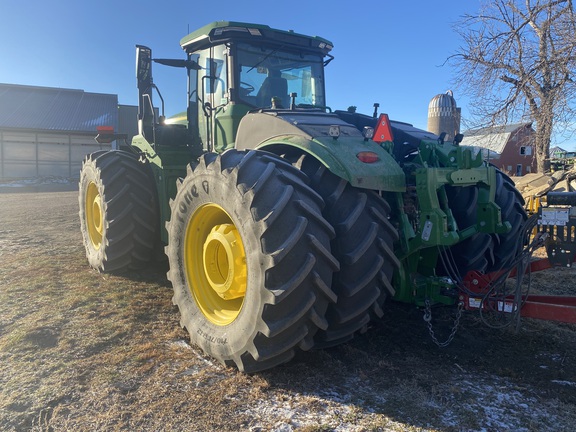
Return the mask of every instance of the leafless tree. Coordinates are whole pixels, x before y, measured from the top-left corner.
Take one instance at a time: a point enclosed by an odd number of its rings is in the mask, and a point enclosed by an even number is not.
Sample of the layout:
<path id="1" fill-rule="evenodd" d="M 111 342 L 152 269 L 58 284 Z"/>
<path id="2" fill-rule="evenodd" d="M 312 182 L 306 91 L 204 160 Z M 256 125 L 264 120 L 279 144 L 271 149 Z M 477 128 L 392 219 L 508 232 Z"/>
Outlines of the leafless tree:
<path id="1" fill-rule="evenodd" d="M 549 150 L 553 132 L 574 123 L 575 115 L 573 99 L 576 88 L 574 78 L 576 62 L 576 14 L 571 0 L 493 0 L 485 3 L 477 15 L 465 15 L 455 28 L 462 40 L 462 45 L 449 60 L 455 66 L 457 86 L 470 96 L 471 112 L 477 124 L 493 126 L 519 120 L 529 120 L 535 122 L 535 151 L 539 172 L 546 172 L 550 169 Z"/>

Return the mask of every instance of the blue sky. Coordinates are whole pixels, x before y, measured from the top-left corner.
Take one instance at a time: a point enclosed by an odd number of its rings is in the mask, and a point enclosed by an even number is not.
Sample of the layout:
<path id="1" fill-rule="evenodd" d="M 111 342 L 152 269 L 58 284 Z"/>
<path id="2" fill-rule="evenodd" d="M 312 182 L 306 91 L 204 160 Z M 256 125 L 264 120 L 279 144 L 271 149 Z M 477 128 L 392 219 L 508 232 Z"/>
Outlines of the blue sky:
<path id="1" fill-rule="evenodd" d="M 137 92 L 134 72 L 136 43 L 151 47 L 155 57 L 184 58 L 178 41 L 190 31 L 216 20 L 246 21 L 311 35 L 321 36 L 332 41 L 335 47 L 332 53 L 335 58 L 326 69 L 327 103 L 334 109 L 344 109 L 355 104 L 360 112 L 371 114 L 375 102 L 394 119 L 409 122 L 420 128 L 426 128 L 427 107 L 431 97 L 452 88 L 453 72 L 449 66 L 441 66 L 447 57 L 455 51 L 460 42 L 451 26 L 465 13 L 476 13 L 480 2 L 476 0 L 401 1 L 383 0 L 332 1 L 316 0 L 292 0 L 285 2 L 272 2 L 252 0 L 189 1 L 103 0 L 88 2 L 73 0 L 45 1 L 0 0 L 0 82 L 5 83 L 81 89 L 90 92 L 118 94 L 120 104 L 137 104 Z M 185 73 L 181 70 L 154 65 L 154 79 L 166 102 L 166 114 L 171 115 L 184 109 L 186 97 Z M 467 101 L 455 90 L 454 95 L 465 119 L 467 112 Z"/>

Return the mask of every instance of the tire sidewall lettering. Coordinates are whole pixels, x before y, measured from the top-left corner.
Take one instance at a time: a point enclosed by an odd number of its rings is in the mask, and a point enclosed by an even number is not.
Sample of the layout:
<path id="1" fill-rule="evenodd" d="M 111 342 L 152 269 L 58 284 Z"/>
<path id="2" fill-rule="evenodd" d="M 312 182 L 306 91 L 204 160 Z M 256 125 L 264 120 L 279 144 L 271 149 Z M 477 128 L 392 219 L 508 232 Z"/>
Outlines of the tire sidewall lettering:
<path id="1" fill-rule="evenodd" d="M 189 206 L 193 204 L 194 199 L 198 198 L 200 195 L 198 191 L 199 189 L 195 183 L 193 183 L 183 192 L 183 201 L 179 201 L 178 208 L 179 214 L 175 216 L 181 218 L 183 214 L 187 214 Z M 201 189 L 208 195 L 209 189 L 208 182 L 205 180 L 200 184 L 202 185 Z"/>

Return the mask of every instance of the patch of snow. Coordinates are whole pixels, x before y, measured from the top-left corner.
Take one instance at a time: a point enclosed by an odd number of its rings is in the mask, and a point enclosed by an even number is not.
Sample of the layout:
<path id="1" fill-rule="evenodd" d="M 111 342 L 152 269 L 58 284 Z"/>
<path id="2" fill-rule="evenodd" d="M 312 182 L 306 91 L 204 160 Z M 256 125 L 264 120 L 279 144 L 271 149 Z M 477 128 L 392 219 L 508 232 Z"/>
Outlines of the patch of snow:
<path id="1" fill-rule="evenodd" d="M 561 380 L 553 380 L 550 382 L 562 385 L 572 386 L 576 387 L 576 382 L 573 382 Z"/>
<path id="2" fill-rule="evenodd" d="M 349 431 L 353 432 L 366 430 L 365 424 L 378 416 L 378 409 L 374 409 L 372 404 L 365 404 L 368 399 L 378 405 L 385 402 L 385 398 L 381 395 L 377 394 L 369 387 L 361 383 L 359 379 L 350 379 L 335 385 L 328 385 L 316 393 L 290 393 L 282 392 L 264 400 L 259 400 L 256 405 L 249 406 L 241 412 L 249 415 L 254 419 L 250 431 L 270 430 L 276 432 L 287 432 L 310 426 L 328 426 L 331 431 L 340 432 Z M 387 423 L 399 426 L 402 424 L 390 421 Z"/>
<path id="3" fill-rule="evenodd" d="M 363 426 L 358 424 L 357 414 L 369 418 L 372 414 L 366 413 L 356 413 L 357 409 L 351 402 L 343 403 L 328 397 L 316 395 L 288 394 L 284 393 L 271 399 L 261 400 L 254 406 L 250 406 L 242 413 L 249 414 L 253 419 L 253 424 L 249 430 L 253 431 L 270 430 L 276 432 L 287 432 L 310 426 L 329 426 L 331 431 L 340 432 L 366 430 Z M 337 395 L 336 399 L 351 398 L 350 394 Z M 314 407 L 313 411 L 309 407 Z"/>
<path id="4" fill-rule="evenodd" d="M 447 424 L 453 426 L 458 424 L 457 418 L 461 415 L 475 415 L 481 425 L 476 431 L 498 430 L 531 431 L 531 425 L 535 423 L 541 425 L 547 424 L 552 425 L 556 423 L 557 419 L 541 402 L 530 389 L 518 389 L 510 382 L 502 378 L 491 376 L 474 376 L 473 379 L 461 379 L 459 386 L 459 397 L 464 393 L 471 402 L 465 405 L 453 403 L 461 407 L 464 412 L 453 413 L 445 419 Z M 542 425 L 539 430 L 546 430 Z M 451 385 L 459 385 L 456 381 Z M 553 430 L 551 425 L 549 430 Z"/>
<path id="5" fill-rule="evenodd" d="M 541 353 L 536 356 L 539 358 L 545 358 L 549 359 L 554 362 L 562 362 L 564 358 L 564 356 L 560 354 L 555 354 Z"/>
<path id="6" fill-rule="evenodd" d="M 197 350 L 193 350 L 191 345 L 186 341 L 181 339 L 176 341 L 168 343 L 170 344 L 168 345 L 175 349 L 183 349 L 192 352 L 202 363 L 215 369 L 220 367 L 210 359 L 212 358 L 204 357 L 200 354 L 199 354 Z"/>
<path id="7" fill-rule="evenodd" d="M 51 176 L 46 177 L 26 178 L 4 181 L 0 181 L 0 188 L 19 188 L 23 187 L 43 185 L 60 184 L 76 184 L 79 180 L 65 177 Z"/>
<path id="8" fill-rule="evenodd" d="M 555 431 L 561 421 L 554 407 L 542 404 L 534 389 L 516 387 L 513 383 L 502 378 L 486 375 L 473 375 L 463 373 L 454 375 L 450 382 L 442 383 L 432 392 L 427 389 L 423 399 L 409 400 L 410 395 L 401 395 L 394 387 L 385 392 L 377 391 L 363 380 L 348 380 L 337 385 L 329 385 L 313 394 L 292 393 L 284 391 L 271 393 L 270 397 L 247 406 L 241 413 L 247 414 L 253 419 L 250 431 L 270 430 L 277 432 L 287 432 L 306 427 L 322 426 L 334 431 L 358 431 L 372 429 L 374 424 L 380 425 L 385 424 L 392 430 L 399 430 L 408 425 L 420 427 L 422 431 L 459 427 L 463 424 L 478 424 L 476 428 L 466 429 L 472 432 L 481 432 L 495 430 L 512 430 L 520 432 L 530 432 L 536 426 L 539 431 Z M 395 409 L 390 407 L 411 403 L 416 404 L 436 417 L 428 424 L 420 424 L 418 420 L 403 419 L 404 423 L 388 417 Z M 569 382 L 558 382 L 567 385 L 576 385 Z"/>
<path id="9" fill-rule="evenodd" d="M 181 339 L 170 343 L 170 346 L 179 349 L 191 350 L 192 349 L 190 345 L 184 340 Z"/>

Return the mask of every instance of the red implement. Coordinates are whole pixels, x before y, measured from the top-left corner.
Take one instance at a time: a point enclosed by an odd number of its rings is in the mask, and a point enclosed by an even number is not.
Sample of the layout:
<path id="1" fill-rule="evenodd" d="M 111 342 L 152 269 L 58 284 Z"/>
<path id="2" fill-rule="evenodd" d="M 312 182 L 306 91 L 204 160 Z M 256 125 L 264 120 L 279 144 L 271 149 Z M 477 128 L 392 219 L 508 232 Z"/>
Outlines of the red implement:
<path id="1" fill-rule="evenodd" d="M 534 295 L 522 296 L 522 307 L 519 314 L 524 317 L 568 323 L 576 323 L 576 296 Z M 481 296 L 489 291 L 490 284 L 501 276 L 503 272 L 484 274 L 474 271 L 470 271 L 464 278 L 463 283 L 470 292 L 477 293 L 479 297 L 477 297 L 463 293 L 462 297 L 466 310 L 477 309 L 482 305 Z M 513 307 L 514 296 L 510 295 L 503 300 L 486 298 L 482 303 L 491 302 L 493 310 L 507 311 L 511 312 Z M 536 272 L 553 267 L 547 258 L 531 262 L 527 272 Z M 507 277 L 513 277 L 517 274 L 515 268 Z"/>

